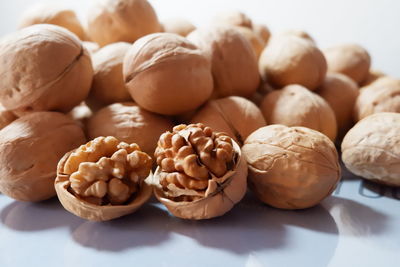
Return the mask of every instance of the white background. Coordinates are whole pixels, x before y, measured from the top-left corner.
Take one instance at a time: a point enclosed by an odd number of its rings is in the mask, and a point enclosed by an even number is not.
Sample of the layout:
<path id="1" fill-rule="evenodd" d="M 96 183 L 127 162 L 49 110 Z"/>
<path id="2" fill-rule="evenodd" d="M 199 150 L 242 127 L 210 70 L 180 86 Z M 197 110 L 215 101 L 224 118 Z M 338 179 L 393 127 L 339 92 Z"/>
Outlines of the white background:
<path id="1" fill-rule="evenodd" d="M 380 266 L 391 267 L 400 267 L 399 253 L 400 249 L 400 190 L 370 185 L 366 186 L 356 177 L 344 171 L 344 182 L 334 194 L 317 207 L 303 211 L 280 211 L 261 204 L 249 196 L 226 216 L 205 222 L 184 221 L 170 216 L 161 205 L 155 202 L 146 205 L 136 213 L 119 220 L 103 223 L 95 223 L 82 220 L 65 211 L 55 199 L 37 204 L 16 202 L 0 194 L 0 266 L 97 266 L 186 266 L 266 267 L 307 266 L 351 267 L 355 266 L 372 267 Z M 219 11 L 234 9 L 245 11 L 255 22 L 267 24 L 273 32 L 289 29 L 304 29 L 314 36 L 321 48 L 344 42 L 355 42 L 367 47 L 373 59 L 373 67 L 400 78 L 400 1 L 390 0 L 337 0 L 333 1 L 289 0 L 272 1 L 250 0 L 217 1 L 153 0 L 153 4 L 161 20 L 172 17 L 183 17 L 191 20 L 198 26 L 206 25 Z M 20 13 L 26 7 L 37 1 L 29 0 L 0 1 L 0 36 L 15 30 Z M 65 0 L 57 2 L 74 8 L 83 20 L 92 1 Z M 375 194 L 381 190 L 385 190 L 385 197 Z"/>

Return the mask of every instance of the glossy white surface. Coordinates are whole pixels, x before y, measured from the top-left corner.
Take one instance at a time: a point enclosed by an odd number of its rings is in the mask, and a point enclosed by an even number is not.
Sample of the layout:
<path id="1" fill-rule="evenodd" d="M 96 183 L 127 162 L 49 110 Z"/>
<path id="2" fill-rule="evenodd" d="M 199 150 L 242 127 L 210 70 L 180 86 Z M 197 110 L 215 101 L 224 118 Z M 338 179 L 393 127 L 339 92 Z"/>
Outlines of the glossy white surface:
<path id="1" fill-rule="evenodd" d="M 285 211 L 274 209 L 260 203 L 249 195 L 237 206 L 225 216 L 207 221 L 186 221 L 172 217 L 163 206 L 154 200 L 143 207 L 136 213 L 120 219 L 103 223 L 84 221 L 65 211 L 56 199 L 37 204 L 14 201 L 0 194 L 0 266 L 166 266 L 183 267 L 192 266 L 273 267 L 277 266 L 338 267 L 355 266 L 372 267 L 379 266 L 392 267 L 399 266 L 400 236 L 400 189 L 394 189 L 363 182 L 344 171 L 344 182 L 339 186 L 334 195 L 315 208 L 302 211 Z"/>

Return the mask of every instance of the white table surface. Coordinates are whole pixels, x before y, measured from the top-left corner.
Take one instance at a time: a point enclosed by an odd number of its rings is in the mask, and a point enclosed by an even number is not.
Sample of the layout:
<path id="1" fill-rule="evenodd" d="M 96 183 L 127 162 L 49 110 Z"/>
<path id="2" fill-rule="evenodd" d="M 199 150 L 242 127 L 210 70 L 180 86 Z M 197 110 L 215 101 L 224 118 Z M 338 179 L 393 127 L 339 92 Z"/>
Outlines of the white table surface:
<path id="1" fill-rule="evenodd" d="M 138 212 L 124 218 L 104 223 L 87 222 L 65 211 L 56 199 L 34 204 L 19 202 L 0 194 L 0 266 L 186 266 L 242 266 L 249 267 L 322 266 L 339 267 L 354 266 L 373 267 L 377 266 L 394 267 L 400 266 L 400 189 L 393 189 L 366 183 L 344 171 L 343 182 L 332 196 L 315 208 L 302 211 L 281 211 L 262 204 L 249 195 L 226 216 L 208 221 L 185 221 L 170 216 L 163 206 L 154 200 L 141 208 Z M 327 1 L 297 0 L 270 1 L 254 0 L 239 1 L 175 1 L 151 0 L 161 19 L 178 16 L 190 19 L 198 26 L 203 26 L 219 11 L 230 9 L 243 10 L 258 22 L 267 24 L 273 32 L 292 28 L 308 30 L 322 48 L 344 42 L 355 42 L 363 45 L 372 53 L 373 67 L 400 78 L 400 1 L 392 0 L 369 1 L 365 0 L 348 1 L 344 0 Z M 2 1 L 0 3 L 0 35 L 13 31 L 16 27 L 20 10 L 37 1 L 27 0 Z M 83 19 L 92 1 L 55 1 L 75 8 Z"/>

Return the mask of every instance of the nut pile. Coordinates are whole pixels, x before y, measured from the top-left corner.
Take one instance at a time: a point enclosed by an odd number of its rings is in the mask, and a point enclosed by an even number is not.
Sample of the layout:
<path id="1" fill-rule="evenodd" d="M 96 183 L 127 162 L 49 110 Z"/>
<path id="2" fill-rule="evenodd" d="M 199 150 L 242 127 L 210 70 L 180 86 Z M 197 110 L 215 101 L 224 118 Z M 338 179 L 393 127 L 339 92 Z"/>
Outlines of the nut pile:
<path id="1" fill-rule="evenodd" d="M 17 31 L 0 38 L 0 192 L 19 201 L 42 201 L 56 195 L 66 210 L 84 219 L 105 221 L 133 213 L 153 195 L 175 216 L 186 219 L 207 219 L 223 215 L 244 197 L 248 186 L 263 203 L 282 209 L 303 209 L 316 205 L 331 194 L 340 179 L 339 153 L 335 147 L 341 146 L 343 162 L 350 171 L 366 179 L 392 186 L 400 186 L 399 166 L 400 80 L 371 68 L 371 57 L 366 49 L 356 44 L 343 44 L 323 49 L 318 47 L 317 40 L 305 31 L 293 29 L 276 33 L 239 11 L 220 14 L 206 27 L 198 27 L 183 17 L 159 21 L 156 11 L 147 0 L 98 0 L 89 11 L 87 23 L 83 26 L 73 10 L 57 6 L 36 6 L 23 14 Z"/>

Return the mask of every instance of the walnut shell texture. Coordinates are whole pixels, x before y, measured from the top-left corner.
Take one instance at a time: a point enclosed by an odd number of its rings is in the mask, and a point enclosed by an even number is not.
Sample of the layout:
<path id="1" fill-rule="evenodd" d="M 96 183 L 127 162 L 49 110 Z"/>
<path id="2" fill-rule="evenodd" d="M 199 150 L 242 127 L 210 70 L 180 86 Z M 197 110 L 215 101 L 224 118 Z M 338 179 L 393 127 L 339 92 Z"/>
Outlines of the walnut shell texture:
<path id="1" fill-rule="evenodd" d="M 33 111 L 45 111 L 50 110 L 67 112 L 80 103 L 87 97 L 92 82 L 93 72 L 90 56 L 77 37 L 73 34 L 61 27 L 47 24 L 40 24 L 24 28 L 0 40 L 0 101 L 7 110 L 13 110 L 17 113 L 22 114 Z"/>
<path id="2" fill-rule="evenodd" d="M 243 198 L 247 187 L 246 183 L 247 169 L 246 163 L 241 156 L 240 148 L 231 138 L 220 132 L 215 132 L 201 124 L 192 124 L 187 126 L 181 125 L 174 127 L 173 132 L 166 132 L 160 138 L 155 154 L 158 166 L 154 175 L 155 195 L 168 209 L 172 214 L 180 218 L 197 220 L 213 218 L 224 214 Z"/>
<path id="3" fill-rule="evenodd" d="M 332 140 L 336 139 L 337 131 L 337 127 L 335 113 L 329 105 L 323 98 L 316 94 L 299 85 L 289 85 L 280 90 L 275 90 L 267 94 L 262 101 L 260 108 L 266 120 L 270 124 L 282 124 L 288 126 L 301 126 L 310 128 L 321 132 L 326 135 Z"/>
<path id="4" fill-rule="evenodd" d="M 87 124 L 87 129 L 88 137 L 91 139 L 101 136 L 114 136 L 119 140 L 128 143 L 137 143 L 143 151 L 152 156 L 157 145 L 157 140 L 162 133 L 172 128 L 173 126 L 172 122 L 167 118 L 147 111 L 132 102 L 125 102 L 123 103 L 116 103 L 105 107 L 96 112 L 89 120 Z"/>
<path id="5" fill-rule="evenodd" d="M 278 87 L 283 87 L 292 84 L 298 84 L 303 86 L 310 90 L 315 90 L 323 82 L 327 69 L 327 64 L 323 54 L 312 42 L 296 36 L 290 35 L 286 35 L 278 38 L 272 38 L 269 43 L 263 51 L 260 57 L 259 64 L 260 71 L 262 76 L 267 78 L 267 81 Z"/>
<path id="6" fill-rule="evenodd" d="M 359 90 L 357 84 L 353 80 L 342 74 L 338 73 L 328 73 L 323 83 L 316 92 L 318 94 L 327 102 L 333 110 L 335 114 L 338 130 L 338 136 L 343 137 L 348 130 L 353 126 L 353 113 L 356 100 L 359 94 Z"/>
<path id="7" fill-rule="evenodd" d="M 360 93 L 356 101 L 354 109 L 354 118 L 356 122 L 372 114 L 380 112 L 391 112 L 400 113 L 400 80 L 395 79 L 388 77 L 380 78 L 368 86 L 361 88 Z"/>
<path id="8" fill-rule="evenodd" d="M 55 196 L 54 183 L 57 162 L 62 158 L 65 153 L 80 145 L 86 141 L 83 131 L 79 125 L 64 114 L 53 112 L 36 112 L 24 116 L 16 120 L 4 128 L 0 132 L 0 160 L 2 163 L 0 166 L 0 191 L 4 194 L 21 201 L 41 201 Z"/>
<path id="9" fill-rule="evenodd" d="M 257 89 L 260 82 L 260 77 L 257 64 L 257 59 L 250 43 L 235 27 L 229 26 L 220 26 L 213 28 L 198 29 L 192 32 L 187 38 L 201 48 L 210 61 L 214 80 L 214 97 L 224 97 L 234 95 L 247 97 L 252 95 Z"/>
<path id="10" fill-rule="evenodd" d="M 371 63 L 371 59 L 369 54 L 364 48 L 359 45 L 355 44 L 344 44 L 325 49 L 323 52 L 326 58 L 328 65 L 328 72 L 338 72 L 344 74 L 352 79 L 357 83 L 360 84 L 368 78 Z"/>
<path id="11" fill-rule="evenodd" d="M 124 83 L 122 69 L 124 57 L 131 45 L 131 44 L 123 42 L 119 42 L 104 46 L 92 56 L 94 73 L 92 85 L 88 99 L 86 102 L 91 106 L 102 106 L 118 102 L 129 101 L 131 97 Z"/>
<path id="12" fill-rule="evenodd" d="M 316 131 L 303 127 L 289 127 L 281 125 L 270 125 L 259 129 L 250 135 L 246 140 L 242 150 L 243 154 L 247 160 L 249 171 L 249 175 L 248 179 L 250 188 L 261 201 L 274 207 L 284 209 L 302 209 L 314 206 L 332 193 L 340 179 L 340 168 L 337 151 L 332 141 L 324 135 Z"/>
<path id="13" fill-rule="evenodd" d="M 23 28 L 29 26 L 37 24 L 51 24 L 59 26 L 64 28 L 70 31 L 76 35 L 80 40 L 86 40 L 86 34 L 76 14 L 73 10 L 64 8 L 56 5 L 43 4 L 39 4 L 32 7 L 26 11 L 23 15 L 19 24 L 19 28 Z"/>
<path id="14" fill-rule="evenodd" d="M 342 153 L 342 159 L 346 167 L 353 173 L 366 179 L 383 184 L 394 186 L 400 186 L 400 138 L 399 134 L 400 126 L 400 114 L 396 113 L 388 113 L 384 112 L 374 114 L 367 117 L 358 122 L 346 135 L 343 140 L 341 147 Z"/>
<path id="15" fill-rule="evenodd" d="M 100 0 L 93 6 L 88 15 L 88 35 L 94 42 L 98 43 L 101 47 L 114 42 L 127 42 L 132 43 L 141 37 L 152 33 L 159 32 L 161 28 L 155 11 L 151 5 L 147 0 Z"/>
<path id="16" fill-rule="evenodd" d="M 237 142 L 242 145 L 245 139 L 254 131 L 261 127 L 266 126 L 266 122 L 259 108 L 250 101 L 242 97 L 234 96 L 212 100 L 210 100 L 207 104 L 197 111 L 195 115 L 191 119 L 191 123 L 202 123 L 207 126 L 211 127 L 214 131 L 225 132 Z"/>
<path id="17" fill-rule="evenodd" d="M 60 161 L 57 167 L 57 178 L 55 182 L 55 186 L 58 197 L 65 209 L 78 216 L 85 219 L 95 221 L 106 221 L 132 213 L 147 201 L 151 195 L 151 187 L 143 180 L 151 174 L 151 157 L 141 151 L 137 144 L 129 144 L 119 141 L 114 137 L 99 137 L 80 147 L 66 154 Z"/>
<path id="18" fill-rule="evenodd" d="M 146 109 L 153 112 L 165 115 L 175 115 L 195 109 L 205 102 L 211 95 L 213 88 L 213 81 L 210 63 L 201 50 L 185 38 L 175 34 L 167 33 L 157 33 L 148 35 L 136 41 L 128 51 L 125 57 L 123 67 L 123 71 L 125 83 L 132 97 L 137 104 Z"/>

